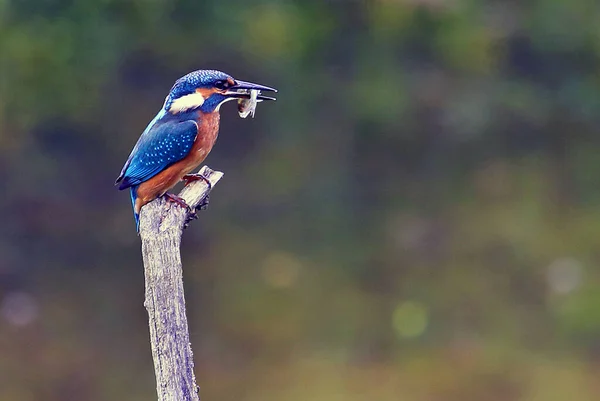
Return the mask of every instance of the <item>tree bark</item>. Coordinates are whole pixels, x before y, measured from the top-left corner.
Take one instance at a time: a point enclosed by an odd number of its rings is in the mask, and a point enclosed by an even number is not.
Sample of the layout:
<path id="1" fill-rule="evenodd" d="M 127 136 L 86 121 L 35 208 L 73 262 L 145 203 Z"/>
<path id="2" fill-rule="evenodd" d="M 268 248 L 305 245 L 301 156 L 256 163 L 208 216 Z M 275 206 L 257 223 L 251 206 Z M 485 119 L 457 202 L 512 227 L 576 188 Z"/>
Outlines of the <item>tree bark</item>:
<path id="1" fill-rule="evenodd" d="M 140 219 L 140 233 L 146 285 L 144 304 L 149 316 L 150 341 L 157 383 L 158 401 L 199 401 L 198 388 L 195 381 L 193 357 L 190 343 L 186 314 L 180 251 L 181 238 L 188 211 L 179 205 L 159 198 L 142 208 Z M 186 186 L 179 194 L 193 210 L 208 196 L 211 189 L 205 181 L 195 181 Z M 214 171 L 205 166 L 198 172 L 209 180 L 212 188 L 221 178 L 224 173 Z"/>

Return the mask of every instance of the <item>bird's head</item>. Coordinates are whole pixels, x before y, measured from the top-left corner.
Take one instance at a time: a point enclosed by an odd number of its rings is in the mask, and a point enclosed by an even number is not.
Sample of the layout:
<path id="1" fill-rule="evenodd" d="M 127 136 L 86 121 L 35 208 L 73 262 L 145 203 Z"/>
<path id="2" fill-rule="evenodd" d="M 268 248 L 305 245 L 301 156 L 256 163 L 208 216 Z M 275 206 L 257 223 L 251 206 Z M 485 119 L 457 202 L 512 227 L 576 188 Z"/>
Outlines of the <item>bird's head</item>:
<path id="1" fill-rule="evenodd" d="M 227 101 L 250 97 L 248 90 L 254 89 L 256 90 L 276 92 L 276 89 L 261 85 L 238 80 L 223 72 L 214 70 L 199 70 L 190 73 L 177 80 L 166 99 L 164 106 L 164 110 L 172 114 L 176 114 L 199 110 L 205 113 L 211 113 L 219 110 L 220 106 Z M 259 95 L 258 100 L 274 100 L 276 99 L 263 95 Z"/>

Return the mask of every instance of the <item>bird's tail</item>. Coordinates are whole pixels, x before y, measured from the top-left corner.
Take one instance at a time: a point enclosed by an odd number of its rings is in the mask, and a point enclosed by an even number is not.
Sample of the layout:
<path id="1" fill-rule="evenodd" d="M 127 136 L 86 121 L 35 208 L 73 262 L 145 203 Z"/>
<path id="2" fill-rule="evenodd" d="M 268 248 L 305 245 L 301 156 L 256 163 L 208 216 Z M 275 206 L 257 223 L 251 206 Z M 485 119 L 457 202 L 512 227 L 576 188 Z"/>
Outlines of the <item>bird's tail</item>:
<path id="1" fill-rule="evenodd" d="M 139 235 L 139 218 L 140 218 L 139 214 L 135 209 L 135 205 L 137 197 L 137 191 L 138 185 L 130 187 L 130 194 L 132 203 L 132 207 L 134 212 L 134 217 L 136 225 L 136 230 Z"/>

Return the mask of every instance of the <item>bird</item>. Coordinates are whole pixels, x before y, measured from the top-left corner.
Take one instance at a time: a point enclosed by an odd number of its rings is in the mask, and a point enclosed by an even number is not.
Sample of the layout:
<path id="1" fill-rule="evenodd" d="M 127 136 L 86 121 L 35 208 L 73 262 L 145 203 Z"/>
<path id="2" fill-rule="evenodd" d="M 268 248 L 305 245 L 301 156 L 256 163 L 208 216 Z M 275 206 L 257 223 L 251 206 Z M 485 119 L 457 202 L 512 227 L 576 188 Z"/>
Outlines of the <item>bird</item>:
<path id="1" fill-rule="evenodd" d="M 215 70 L 197 70 L 187 74 L 177 80 L 167 95 L 162 108 L 144 130 L 132 150 L 115 183 L 119 190 L 129 189 L 137 232 L 139 233 L 140 212 L 142 207 L 156 198 L 164 196 L 169 200 L 189 209 L 183 199 L 167 191 L 183 180 L 187 183 L 203 179 L 210 185 L 204 176 L 192 173 L 205 159 L 213 147 L 218 135 L 220 119 L 220 108 L 225 102 L 236 100 L 241 104 L 257 96 L 258 101 L 275 100 L 275 98 L 260 94 L 260 91 L 277 92 L 275 88 L 235 79 L 228 74 Z"/>

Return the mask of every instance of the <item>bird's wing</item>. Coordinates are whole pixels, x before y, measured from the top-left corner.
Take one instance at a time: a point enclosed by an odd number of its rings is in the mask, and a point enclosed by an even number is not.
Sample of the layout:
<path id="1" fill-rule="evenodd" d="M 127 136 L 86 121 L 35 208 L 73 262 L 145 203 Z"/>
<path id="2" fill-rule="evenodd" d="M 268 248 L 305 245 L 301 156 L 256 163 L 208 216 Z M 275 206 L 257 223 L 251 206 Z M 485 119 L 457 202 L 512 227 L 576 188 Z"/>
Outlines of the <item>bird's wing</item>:
<path id="1" fill-rule="evenodd" d="M 190 120 L 183 122 L 171 122 L 152 126 L 149 130 L 143 133 L 135 146 L 116 181 L 121 190 L 141 183 L 151 178 L 172 164 L 182 159 L 190 152 L 198 132 L 198 126 L 195 121 Z"/>

